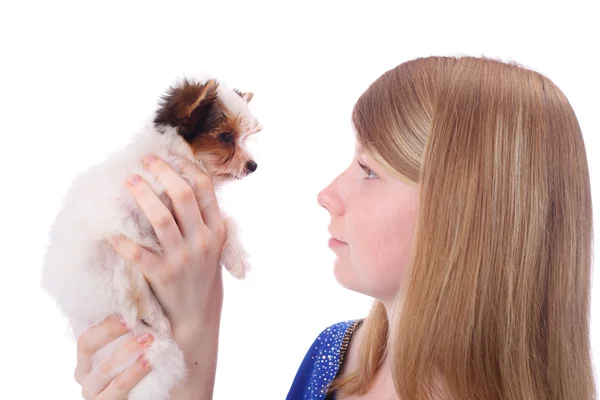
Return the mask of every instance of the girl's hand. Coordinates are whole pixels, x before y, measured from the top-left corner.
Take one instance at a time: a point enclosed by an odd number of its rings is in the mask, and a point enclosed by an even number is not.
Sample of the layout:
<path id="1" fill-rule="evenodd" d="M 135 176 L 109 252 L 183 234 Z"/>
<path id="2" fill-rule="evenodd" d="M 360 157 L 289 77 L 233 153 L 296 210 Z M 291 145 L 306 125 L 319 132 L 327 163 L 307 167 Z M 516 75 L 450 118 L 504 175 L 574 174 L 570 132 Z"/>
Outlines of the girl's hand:
<path id="1" fill-rule="evenodd" d="M 206 174 L 190 163 L 182 172 L 192 178 L 194 189 L 165 162 L 153 156 L 145 157 L 144 166 L 165 186 L 167 196 L 171 199 L 174 210 L 172 214 L 149 186 L 138 174 L 129 177 L 127 183 L 128 189 L 154 228 L 164 254 L 159 255 L 123 237 L 116 238 L 111 244 L 122 257 L 133 262 L 147 279 L 170 321 L 174 338 L 185 352 L 187 346 L 194 346 L 199 331 L 208 324 L 218 325 L 223 301 L 222 272 L 220 260 L 225 234 L 224 224 L 211 180 Z"/>
<path id="2" fill-rule="evenodd" d="M 82 397 L 87 400 L 95 399 L 110 400 L 125 400 L 130 392 L 152 368 L 142 355 L 136 362 L 114 378 L 109 373 L 117 367 L 131 360 L 152 343 L 151 337 L 142 345 L 133 337 L 125 341 L 121 347 L 116 349 L 111 358 L 105 361 L 92 371 L 92 356 L 101 348 L 129 331 L 127 327 L 119 322 L 118 318 L 111 316 L 102 322 L 89 328 L 77 338 L 77 364 L 75 370 L 75 379 L 82 387 Z"/>

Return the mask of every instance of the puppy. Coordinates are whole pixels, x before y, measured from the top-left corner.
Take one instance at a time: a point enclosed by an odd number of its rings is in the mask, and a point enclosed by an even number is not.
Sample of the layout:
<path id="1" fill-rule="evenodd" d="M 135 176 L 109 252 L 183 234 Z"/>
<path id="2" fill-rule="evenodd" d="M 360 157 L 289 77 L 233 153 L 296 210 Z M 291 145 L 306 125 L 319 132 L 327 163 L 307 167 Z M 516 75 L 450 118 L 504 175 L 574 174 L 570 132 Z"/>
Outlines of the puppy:
<path id="1" fill-rule="evenodd" d="M 130 144 L 101 163 L 92 167 L 74 181 L 52 226 L 43 268 L 41 287 L 55 299 L 60 310 L 66 316 L 76 338 L 92 324 L 101 321 L 111 314 L 120 313 L 132 331 L 101 349 L 94 358 L 94 369 L 128 337 L 150 331 L 156 338 L 146 353 L 153 368 L 130 393 L 129 400 L 166 400 L 173 387 L 187 375 L 183 354 L 172 338 L 170 325 L 147 281 L 135 266 L 118 256 L 106 240 L 120 234 L 160 255 L 161 251 L 154 229 L 124 186 L 125 179 L 134 172 L 142 176 L 171 212 L 172 206 L 163 186 L 142 167 L 142 157 L 151 153 L 163 159 L 193 187 L 193 181 L 181 171 L 185 161 L 191 161 L 209 175 L 216 189 L 225 182 L 242 178 L 255 171 L 258 166 L 245 147 L 247 138 L 263 129 L 247 106 L 254 94 L 231 89 L 214 78 L 195 80 L 184 78 L 170 87 L 162 98 L 151 122 L 134 137 Z M 231 217 L 225 216 L 226 237 L 220 263 L 236 278 L 243 279 L 249 268 L 248 258 L 236 233 L 235 222 Z M 133 361 L 110 373 L 114 377 L 137 360 Z"/>

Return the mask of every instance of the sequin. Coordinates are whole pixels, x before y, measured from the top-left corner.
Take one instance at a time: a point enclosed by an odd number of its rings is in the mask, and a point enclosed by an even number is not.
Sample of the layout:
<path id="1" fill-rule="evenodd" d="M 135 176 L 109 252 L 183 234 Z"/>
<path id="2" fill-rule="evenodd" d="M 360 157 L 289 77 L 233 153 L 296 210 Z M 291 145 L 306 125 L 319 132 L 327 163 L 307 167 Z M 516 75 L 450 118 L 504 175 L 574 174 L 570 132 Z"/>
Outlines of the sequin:
<path id="1" fill-rule="evenodd" d="M 342 364 L 345 351 L 347 347 L 353 332 L 363 320 L 350 320 L 335 324 L 327 328 L 321 332 L 310 347 L 304 358 L 295 378 L 286 400 L 325 400 L 327 393 L 327 387 L 336 376 Z"/>

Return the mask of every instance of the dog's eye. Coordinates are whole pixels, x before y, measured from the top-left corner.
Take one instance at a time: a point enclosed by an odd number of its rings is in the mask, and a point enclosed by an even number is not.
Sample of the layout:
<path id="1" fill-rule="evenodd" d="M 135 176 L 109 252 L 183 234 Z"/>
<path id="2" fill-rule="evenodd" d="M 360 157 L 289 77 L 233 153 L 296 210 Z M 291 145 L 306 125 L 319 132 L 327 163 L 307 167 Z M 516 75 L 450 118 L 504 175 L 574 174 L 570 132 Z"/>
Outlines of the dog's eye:
<path id="1" fill-rule="evenodd" d="M 226 133 L 222 133 L 219 135 L 219 139 L 223 142 L 227 143 L 232 141 L 233 137 L 232 133 L 228 132 L 224 132 Z"/>

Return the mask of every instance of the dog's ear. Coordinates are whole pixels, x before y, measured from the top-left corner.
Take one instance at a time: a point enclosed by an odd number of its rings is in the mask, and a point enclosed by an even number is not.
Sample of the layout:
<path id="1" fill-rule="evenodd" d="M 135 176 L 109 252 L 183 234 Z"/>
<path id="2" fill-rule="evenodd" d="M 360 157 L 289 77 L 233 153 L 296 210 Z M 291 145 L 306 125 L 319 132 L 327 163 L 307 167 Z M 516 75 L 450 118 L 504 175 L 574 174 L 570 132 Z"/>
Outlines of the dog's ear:
<path id="1" fill-rule="evenodd" d="M 242 92 L 236 88 L 237 89 L 232 89 L 241 97 L 247 102 L 245 103 L 249 103 L 253 97 L 253 93 L 251 92 Z"/>
<path id="2" fill-rule="evenodd" d="M 214 80 L 209 80 L 203 84 L 194 83 L 184 79 L 182 83 L 176 86 L 169 88 L 166 94 L 162 97 L 162 101 L 156 113 L 154 121 L 155 124 L 169 125 L 179 128 L 180 133 L 189 133 L 207 128 L 204 124 L 210 119 L 217 96 L 218 83 Z"/>
<path id="3" fill-rule="evenodd" d="M 251 92 L 245 92 L 247 93 L 242 93 L 242 98 L 248 103 L 250 102 L 253 97 L 253 93 Z"/>

